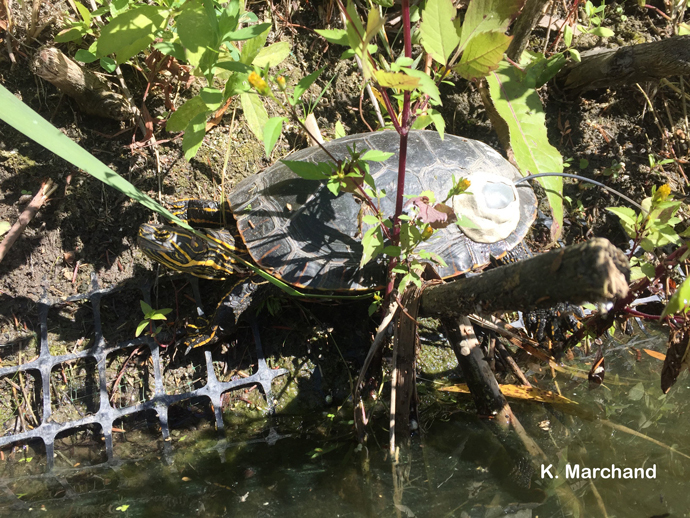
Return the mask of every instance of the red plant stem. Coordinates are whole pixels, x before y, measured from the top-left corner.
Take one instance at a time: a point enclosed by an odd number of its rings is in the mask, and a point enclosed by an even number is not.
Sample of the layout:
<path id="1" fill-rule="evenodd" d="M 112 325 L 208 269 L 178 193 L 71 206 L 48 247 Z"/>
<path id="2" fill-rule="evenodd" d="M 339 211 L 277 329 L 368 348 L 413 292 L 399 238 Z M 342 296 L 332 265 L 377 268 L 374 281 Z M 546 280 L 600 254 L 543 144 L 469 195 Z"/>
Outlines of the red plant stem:
<path id="1" fill-rule="evenodd" d="M 661 316 L 657 315 L 653 315 L 641 312 L 638 311 L 631 308 L 624 308 L 623 312 L 629 315 L 636 317 L 652 320 L 659 320 Z"/>
<path id="2" fill-rule="evenodd" d="M 411 97 L 409 91 L 405 91 L 403 98 L 403 106 L 401 116 L 401 122 L 398 127 L 393 111 L 391 117 L 400 136 L 398 176 L 396 196 L 396 207 L 393 219 L 393 232 L 392 241 L 393 245 L 399 245 L 400 227 L 400 222 L 399 217 L 402 213 L 404 196 L 408 135 L 410 127 L 410 103 Z M 406 57 L 411 58 L 412 54 L 410 11 L 409 0 L 402 0 L 402 10 L 404 45 L 404 52 Z M 388 282 L 386 288 L 386 298 L 392 293 L 394 286 L 394 282 L 395 276 L 392 271 L 398 263 L 397 258 L 391 258 L 388 267 Z M 387 100 L 387 95 L 383 97 Z"/>

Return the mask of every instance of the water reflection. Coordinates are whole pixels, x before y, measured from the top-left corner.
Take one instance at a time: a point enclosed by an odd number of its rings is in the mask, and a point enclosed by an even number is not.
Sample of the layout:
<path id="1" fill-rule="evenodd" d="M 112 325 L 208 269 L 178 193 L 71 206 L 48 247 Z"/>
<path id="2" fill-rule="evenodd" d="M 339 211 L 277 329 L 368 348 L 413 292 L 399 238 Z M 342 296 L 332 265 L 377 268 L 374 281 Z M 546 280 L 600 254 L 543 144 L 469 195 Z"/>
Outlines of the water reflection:
<path id="1" fill-rule="evenodd" d="M 603 387 L 590 392 L 586 377 L 592 357 L 572 363 L 581 375 L 558 373 L 554 383 L 548 369 L 533 373 L 542 388 L 560 388 L 563 395 L 579 403 L 576 407 L 556 408 L 518 401 L 511 404 L 526 430 L 546 454 L 552 469 L 533 478 L 530 490 L 525 488 L 504 448 L 482 420 L 473 415 L 469 402 L 460 395 L 444 395 L 427 407 L 423 416 L 424 438 L 415 437 L 411 448 L 393 464 L 387 454 L 385 429 L 362 449 L 354 441 L 347 413 L 313 416 L 309 419 L 278 416 L 271 421 L 253 423 L 248 429 L 229 429 L 227 439 L 219 442 L 213 432 L 202 426 L 174 433 L 170 456 L 163 456 L 162 444 L 144 440 L 151 436 L 145 429 L 129 434 L 126 463 L 89 468 L 71 458 L 51 476 L 37 474 L 30 462 L 6 459 L 2 469 L 4 496 L 0 498 L 0 515 L 23 516 L 45 509 L 48 516 L 281 516 L 406 517 L 443 516 L 473 517 L 592 516 L 682 516 L 689 510 L 688 481 L 690 445 L 686 433 L 690 396 L 690 381 L 684 373 L 667 396 L 659 388 L 661 361 L 645 353 L 644 349 L 664 351 L 664 337 L 651 337 L 613 344 L 606 349 L 607 377 Z M 656 468 L 656 479 L 625 479 L 581 478 L 585 468 L 608 468 L 614 465 L 619 468 Z M 565 480 L 565 462 L 580 465 L 580 478 Z M 557 489 L 567 483 L 574 500 L 567 503 Z"/>

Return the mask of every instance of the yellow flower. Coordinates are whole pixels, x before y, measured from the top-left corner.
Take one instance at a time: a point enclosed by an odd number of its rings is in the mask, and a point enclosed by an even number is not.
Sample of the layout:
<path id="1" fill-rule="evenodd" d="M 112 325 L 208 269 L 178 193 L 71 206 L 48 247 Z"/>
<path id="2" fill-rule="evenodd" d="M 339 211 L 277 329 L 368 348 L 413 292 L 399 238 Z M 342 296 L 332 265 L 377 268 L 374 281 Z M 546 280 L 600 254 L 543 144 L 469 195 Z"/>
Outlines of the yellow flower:
<path id="1" fill-rule="evenodd" d="M 286 79 L 283 77 L 285 76 L 278 76 L 276 79 L 277 84 L 281 91 L 285 91 L 286 87 Z"/>
<path id="2" fill-rule="evenodd" d="M 434 230 L 431 226 L 432 225 L 427 225 L 424 229 L 422 233 L 422 240 L 426 240 L 430 238 L 433 234 Z"/>
<path id="3" fill-rule="evenodd" d="M 660 186 L 654 194 L 653 199 L 654 202 L 663 202 L 668 198 L 671 193 L 671 187 L 667 184 L 663 184 L 665 185 Z"/>
<path id="4" fill-rule="evenodd" d="M 267 83 L 260 75 L 255 72 L 251 72 L 248 77 L 248 80 L 251 86 L 261 95 L 268 95 L 270 91 Z"/>

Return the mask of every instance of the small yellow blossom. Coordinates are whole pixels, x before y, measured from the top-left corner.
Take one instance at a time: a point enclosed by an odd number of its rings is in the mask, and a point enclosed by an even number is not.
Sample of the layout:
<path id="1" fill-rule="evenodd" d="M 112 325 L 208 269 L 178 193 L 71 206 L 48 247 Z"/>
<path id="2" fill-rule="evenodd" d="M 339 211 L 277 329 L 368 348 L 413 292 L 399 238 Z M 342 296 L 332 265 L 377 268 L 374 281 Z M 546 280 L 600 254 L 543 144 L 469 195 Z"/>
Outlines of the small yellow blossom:
<path id="1" fill-rule="evenodd" d="M 285 77 L 281 75 L 281 76 L 276 77 L 276 81 L 280 90 L 284 92 L 286 89 L 286 81 Z"/>
<path id="2" fill-rule="evenodd" d="M 653 200 L 655 202 L 663 202 L 668 198 L 671 193 L 671 189 L 668 184 L 664 184 L 658 188 L 654 195 Z"/>
<path id="3" fill-rule="evenodd" d="M 466 191 L 469 187 L 470 187 L 471 183 L 468 179 L 464 178 L 458 182 L 458 189 L 462 192 Z"/>
<path id="4" fill-rule="evenodd" d="M 430 238 L 433 234 L 434 230 L 431 226 L 432 225 L 427 225 L 425 229 L 423 230 L 422 235 L 422 240 L 426 240 Z"/>
<path id="5" fill-rule="evenodd" d="M 260 75 L 255 72 L 251 72 L 248 77 L 248 80 L 251 86 L 261 95 L 268 95 L 270 91 L 267 83 Z"/>

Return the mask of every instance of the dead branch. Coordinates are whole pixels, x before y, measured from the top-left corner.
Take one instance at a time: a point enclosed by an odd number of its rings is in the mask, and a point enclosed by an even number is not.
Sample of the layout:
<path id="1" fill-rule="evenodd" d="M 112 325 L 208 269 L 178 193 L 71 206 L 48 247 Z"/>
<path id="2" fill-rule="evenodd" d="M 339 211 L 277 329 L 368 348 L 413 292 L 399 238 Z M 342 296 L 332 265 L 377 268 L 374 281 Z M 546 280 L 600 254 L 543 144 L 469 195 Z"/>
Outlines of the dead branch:
<path id="1" fill-rule="evenodd" d="M 26 207 L 0 244 L 0 263 L 8 251 L 12 246 L 16 240 L 36 214 L 48 197 L 58 187 L 50 180 L 46 180 L 42 185 L 39 191 L 32 200 Z"/>
<path id="2" fill-rule="evenodd" d="M 86 113 L 118 120 L 128 120 L 134 117 L 135 110 L 125 97 L 118 93 L 111 91 L 109 85 L 88 69 L 84 69 L 57 49 L 52 47 L 42 47 L 35 55 L 31 65 L 32 71 L 40 77 L 50 82 L 63 92 L 74 99 L 82 110 Z"/>
<path id="3" fill-rule="evenodd" d="M 690 35 L 672 37 L 658 41 L 623 47 L 616 50 L 604 51 L 596 49 L 588 53 L 582 53 L 582 61 L 565 67 L 557 76 L 557 81 L 565 90 L 575 95 L 588 90 L 631 84 L 648 81 L 657 81 L 663 78 L 690 73 Z"/>
<path id="4" fill-rule="evenodd" d="M 429 287 L 423 294 L 420 314 L 439 317 L 468 315 L 474 313 L 490 313 L 515 310 L 529 310 L 551 307 L 559 302 L 570 302 L 576 304 L 587 302 L 602 302 L 624 297 L 628 291 L 629 265 L 626 256 L 606 239 L 596 238 L 588 242 L 559 249 L 522 261 L 488 271 L 479 275 Z"/>

